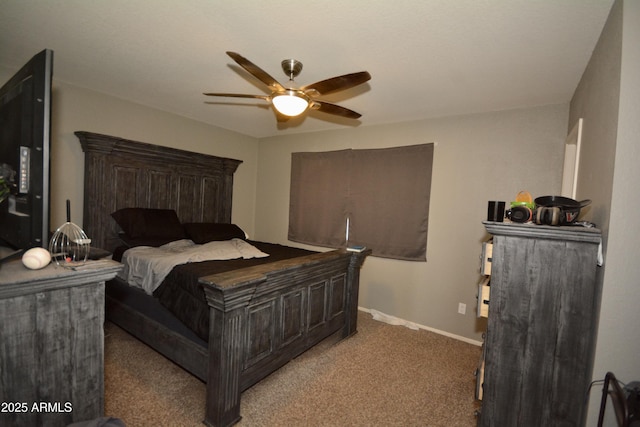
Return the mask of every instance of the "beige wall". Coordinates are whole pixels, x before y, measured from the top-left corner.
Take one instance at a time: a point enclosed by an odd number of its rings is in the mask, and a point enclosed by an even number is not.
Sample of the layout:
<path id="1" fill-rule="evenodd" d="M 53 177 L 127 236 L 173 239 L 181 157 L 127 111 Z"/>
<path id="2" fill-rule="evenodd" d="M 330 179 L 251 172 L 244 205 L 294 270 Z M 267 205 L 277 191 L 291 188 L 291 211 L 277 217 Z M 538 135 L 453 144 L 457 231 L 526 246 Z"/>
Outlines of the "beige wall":
<path id="1" fill-rule="evenodd" d="M 242 160 L 235 177 L 234 192 L 233 220 L 249 233 L 253 233 L 255 202 L 258 141 L 254 138 L 244 136 L 171 114 L 87 90 L 64 84 L 54 80 L 53 89 L 51 155 L 52 162 L 51 199 L 51 224 L 54 229 L 66 221 L 65 201 L 70 198 L 72 206 L 72 221 L 82 225 L 84 154 L 74 132 L 80 130 L 101 133 L 151 143 Z"/>
<path id="2" fill-rule="evenodd" d="M 580 157 L 580 164 L 577 188 L 577 199 L 587 198 L 593 200 L 592 205 L 585 209 L 585 215 L 602 229 L 605 236 L 608 232 L 615 155 L 620 87 L 620 69 L 621 41 L 620 25 L 621 7 L 614 7 L 612 14 L 595 49 L 591 59 L 574 94 L 570 107 L 569 130 L 581 117 L 583 120 L 582 147 Z"/>
<path id="3" fill-rule="evenodd" d="M 578 193 L 593 198 L 592 218 L 603 229 L 605 265 L 601 270 L 602 298 L 593 379 L 602 380 L 607 371 L 612 371 L 624 383 L 639 379 L 638 357 L 640 353 L 637 326 L 640 322 L 640 265 L 638 261 L 640 257 L 640 231 L 635 213 L 640 209 L 640 193 L 637 188 L 640 177 L 638 162 L 640 158 L 640 53 L 636 45 L 640 37 L 640 1 L 618 0 L 614 5 L 604 29 L 571 103 L 570 116 L 571 123 L 583 116 L 585 124 L 582 153 L 584 157 L 578 182 Z M 595 425 L 598 417 L 600 386 L 591 391 L 588 425 Z M 604 425 L 617 425 L 610 415 Z"/>
<path id="4" fill-rule="evenodd" d="M 513 200 L 519 191 L 526 190 L 537 196 L 559 193 L 568 115 L 568 105 L 553 105 L 544 107 L 420 121 L 382 126 L 364 127 L 335 131 L 267 138 L 260 141 L 256 213 L 256 238 L 287 244 L 287 235 L 291 153 L 297 151 L 321 151 L 348 148 L 377 148 L 435 142 L 427 259 L 426 263 L 369 258 L 363 267 L 361 281 L 360 306 L 471 340 L 480 341 L 481 333 L 475 314 L 481 243 L 486 236 L 481 221 L 486 220 L 487 200 Z M 466 316 L 457 313 L 459 301 L 467 305 Z"/>

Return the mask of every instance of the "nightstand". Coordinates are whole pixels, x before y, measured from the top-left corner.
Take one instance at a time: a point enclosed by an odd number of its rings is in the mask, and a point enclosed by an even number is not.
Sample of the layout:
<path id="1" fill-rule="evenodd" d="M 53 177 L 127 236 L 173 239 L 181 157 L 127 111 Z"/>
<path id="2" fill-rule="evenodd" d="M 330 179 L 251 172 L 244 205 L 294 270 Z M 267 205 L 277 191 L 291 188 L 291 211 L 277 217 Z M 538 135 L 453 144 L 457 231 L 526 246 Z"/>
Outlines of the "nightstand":
<path id="1" fill-rule="evenodd" d="M 64 426 L 70 423 L 102 417 L 104 409 L 104 282 L 114 278 L 123 265 L 111 260 L 90 261 L 76 270 L 69 270 L 52 264 L 40 270 L 28 270 L 19 259 L 0 265 L 0 406 L 0 425 L 25 426 L 41 425 Z"/>

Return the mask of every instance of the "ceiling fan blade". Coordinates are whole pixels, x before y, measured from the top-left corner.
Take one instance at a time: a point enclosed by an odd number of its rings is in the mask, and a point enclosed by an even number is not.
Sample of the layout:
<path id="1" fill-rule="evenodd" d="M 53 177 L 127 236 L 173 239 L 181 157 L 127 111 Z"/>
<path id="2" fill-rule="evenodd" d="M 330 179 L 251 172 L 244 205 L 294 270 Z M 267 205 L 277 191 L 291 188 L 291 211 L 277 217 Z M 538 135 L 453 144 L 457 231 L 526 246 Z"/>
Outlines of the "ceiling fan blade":
<path id="1" fill-rule="evenodd" d="M 272 91 L 284 91 L 285 89 L 280 83 L 267 73 L 259 67 L 248 60 L 239 54 L 231 51 L 227 51 L 226 53 L 243 68 L 259 80 L 268 86 L 269 86 Z"/>
<path id="2" fill-rule="evenodd" d="M 361 117 L 361 114 L 354 111 L 338 105 L 325 102 L 321 101 L 313 100 L 312 108 L 325 113 L 332 114 L 352 119 L 357 119 Z"/>
<path id="3" fill-rule="evenodd" d="M 314 91 L 321 95 L 322 95 L 351 88 L 361 84 L 371 79 L 371 75 L 367 72 L 363 71 L 335 77 L 324 80 L 302 87 L 301 90 L 305 91 Z"/>
<path id="4" fill-rule="evenodd" d="M 266 95 L 254 95 L 244 94 L 224 93 L 204 93 L 204 95 L 209 96 L 228 97 L 247 98 L 262 99 L 268 101 L 270 100 L 270 97 Z"/>

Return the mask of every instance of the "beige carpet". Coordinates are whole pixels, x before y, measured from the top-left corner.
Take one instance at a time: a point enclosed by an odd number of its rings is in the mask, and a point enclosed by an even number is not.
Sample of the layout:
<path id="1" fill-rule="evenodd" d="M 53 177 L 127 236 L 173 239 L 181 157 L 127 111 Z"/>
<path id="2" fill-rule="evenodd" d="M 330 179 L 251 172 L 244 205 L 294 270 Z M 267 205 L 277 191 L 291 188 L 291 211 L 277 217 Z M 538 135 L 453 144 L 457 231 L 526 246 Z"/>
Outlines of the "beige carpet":
<path id="1" fill-rule="evenodd" d="M 400 326 L 393 326 L 373 320 L 369 314 L 361 312 L 359 316 L 359 333 L 343 342 L 332 337 L 296 359 L 242 394 L 240 426 L 472 426 L 476 424 L 474 413 L 479 404 L 474 400 L 475 380 L 474 373 L 481 351 L 479 347 L 423 330 L 416 331 Z M 202 426 L 206 385 L 111 323 L 107 323 L 105 329 L 105 414 L 123 419 L 128 427 L 161 426 Z"/>

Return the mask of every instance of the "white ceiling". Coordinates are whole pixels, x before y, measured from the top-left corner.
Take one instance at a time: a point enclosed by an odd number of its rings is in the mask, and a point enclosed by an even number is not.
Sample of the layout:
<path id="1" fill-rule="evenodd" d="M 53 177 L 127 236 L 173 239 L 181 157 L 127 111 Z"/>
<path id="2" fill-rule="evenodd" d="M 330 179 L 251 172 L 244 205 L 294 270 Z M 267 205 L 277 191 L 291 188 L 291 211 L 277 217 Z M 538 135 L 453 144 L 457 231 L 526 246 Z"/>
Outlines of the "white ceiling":
<path id="1" fill-rule="evenodd" d="M 600 34 L 614 0 L 189 0 L 0 0 L 0 66 L 13 72 L 45 47 L 54 50 L 54 79 L 118 97 L 255 137 L 387 123 L 566 102 L 570 100 Z M 317 111 L 281 127 L 264 101 L 247 99 L 206 98 L 202 91 L 265 94 L 263 85 L 239 67 L 224 52 L 235 50 L 284 84 L 288 80 L 279 67 L 282 59 L 295 58 L 305 65 L 295 83 L 302 85 L 348 73 L 365 70 L 373 76 L 367 84 L 323 98 L 363 114 L 361 120 L 341 120 Z"/>

